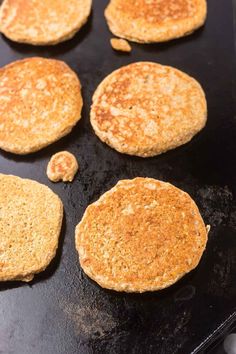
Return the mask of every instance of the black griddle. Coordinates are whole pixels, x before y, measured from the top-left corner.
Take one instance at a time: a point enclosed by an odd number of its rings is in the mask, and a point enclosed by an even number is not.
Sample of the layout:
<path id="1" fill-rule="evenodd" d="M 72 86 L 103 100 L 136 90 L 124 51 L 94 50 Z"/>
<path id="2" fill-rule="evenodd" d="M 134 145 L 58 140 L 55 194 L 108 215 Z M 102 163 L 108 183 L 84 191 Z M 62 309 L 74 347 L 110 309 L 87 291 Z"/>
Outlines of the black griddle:
<path id="1" fill-rule="evenodd" d="M 48 269 L 29 284 L 16 283 L 0 283 L 0 354 L 7 354 L 111 354 L 133 353 L 182 354 L 208 352 L 207 347 L 231 326 L 236 317 L 236 206 L 235 202 L 236 182 L 236 148 L 235 91 L 234 87 L 235 65 L 232 4 L 230 0 L 208 0 L 209 12 L 206 26 L 188 37 L 163 44 L 144 45 L 132 44 L 133 50 L 130 55 L 114 52 L 108 43 L 111 37 L 102 14 L 108 1 L 94 0 L 93 11 L 89 21 L 74 39 L 54 47 L 35 47 L 13 43 L 4 38 L 0 38 L 0 66 L 24 57 L 39 56 L 57 58 L 65 61 L 79 74 L 83 87 L 84 106 L 82 119 L 70 135 L 42 151 L 26 157 L 22 157 L 0 152 L 0 172 L 34 179 L 49 186 L 63 199 L 65 214 L 59 250 L 55 259 Z M 160 292 L 137 294 L 118 293 L 102 289 L 84 275 L 80 267 L 74 244 L 74 230 L 87 206 L 121 179 L 137 176 L 146 176 L 168 181 L 188 192 L 196 201 L 206 223 L 212 225 L 207 248 L 199 267 L 173 286 Z M 93 132 L 89 122 L 89 109 L 93 92 L 102 79 L 115 69 L 132 62 L 148 60 L 174 66 L 188 73 L 200 81 L 206 92 L 209 111 L 209 119 L 206 128 L 189 143 L 182 147 L 157 157 L 145 159 L 123 155 L 101 143 Z M 51 155 L 62 149 L 69 150 L 77 156 L 80 163 L 80 172 L 72 184 L 51 184 L 45 174 L 46 165 Z"/>

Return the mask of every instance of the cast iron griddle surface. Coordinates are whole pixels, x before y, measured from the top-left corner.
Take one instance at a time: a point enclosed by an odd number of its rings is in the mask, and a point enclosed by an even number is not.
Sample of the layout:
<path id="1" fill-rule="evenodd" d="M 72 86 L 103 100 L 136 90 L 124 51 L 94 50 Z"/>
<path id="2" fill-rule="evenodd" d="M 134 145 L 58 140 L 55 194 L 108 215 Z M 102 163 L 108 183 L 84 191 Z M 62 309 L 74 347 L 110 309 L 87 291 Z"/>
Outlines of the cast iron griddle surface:
<path id="1" fill-rule="evenodd" d="M 223 324 L 230 322 L 236 308 L 236 288 L 235 284 L 236 264 L 236 208 L 234 201 L 236 182 L 235 168 L 236 164 L 235 142 L 236 138 L 232 80 L 234 76 L 233 31 L 232 6 L 230 0 L 208 0 L 209 14 L 205 28 L 186 38 L 164 44 L 150 45 L 133 45 L 132 55 L 123 55 L 112 51 L 109 42 L 111 36 L 104 21 L 103 10 L 108 1 L 94 0 L 93 13 L 88 23 L 73 40 L 54 47 L 36 48 L 11 42 L 0 37 L 0 66 L 24 57 L 37 55 L 65 60 L 79 75 L 83 85 L 83 95 L 85 103 L 82 120 L 68 137 L 36 154 L 26 157 L 20 157 L 0 152 L 0 172 L 31 178 L 48 185 L 63 198 L 65 209 L 64 225 L 57 257 L 47 271 L 40 275 L 30 284 L 12 283 L 0 283 L 0 354 L 19 354 L 130 353 L 187 354 L 194 351 Z M 165 291 L 142 294 L 121 294 L 104 290 L 88 279 L 81 270 L 74 244 L 74 228 L 81 218 L 86 207 L 119 180 L 138 176 L 148 176 L 170 182 L 190 193 L 199 206 L 206 223 L 212 225 L 207 249 L 199 267 L 175 285 Z M 200 81 L 206 91 L 209 109 L 209 120 L 207 126 L 191 143 L 159 157 L 144 159 L 121 155 L 100 142 L 93 133 L 89 121 L 89 109 L 92 94 L 100 81 L 113 70 L 132 61 L 149 60 L 175 66 L 185 71 Z M 44 173 L 51 154 L 66 148 L 76 155 L 80 163 L 80 171 L 73 184 L 51 184 Z"/>

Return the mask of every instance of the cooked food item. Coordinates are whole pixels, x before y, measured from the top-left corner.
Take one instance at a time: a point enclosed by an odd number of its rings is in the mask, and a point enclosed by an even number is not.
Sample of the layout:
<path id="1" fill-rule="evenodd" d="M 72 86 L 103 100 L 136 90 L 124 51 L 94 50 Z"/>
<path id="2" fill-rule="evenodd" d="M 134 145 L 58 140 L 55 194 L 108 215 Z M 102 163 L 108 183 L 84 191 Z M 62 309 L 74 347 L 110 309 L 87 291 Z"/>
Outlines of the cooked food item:
<path id="1" fill-rule="evenodd" d="M 44 271 L 56 254 L 63 216 L 63 206 L 61 201 L 57 195 L 52 192 L 49 188 L 35 181 L 24 179 L 14 176 L 0 174 L 1 193 L 0 194 L 0 230 L 1 234 L 0 241 L 0 281 L 20 280 L 27 282 L 32 280 L 35 274 Z"/>
<path id="2" fill-rule="evenodd" d="M 205 23 L 207 12 L 207 4 L 206 0 L 127 0 L 111 0 L 105 11 L 105 16 L 109 27 L 112 33 L 118 37 L 125 38 L 131 41 L 143 43 L 157 42 L 161 42 L 185 36 L 191 33 L 200 27 Z"/>
<path id="3" fill-rule="evenodd" d="M 81 95 L 81 87 L 80 82 L 77 76 L 64 62 L 52 59 L 36 58 L 31 58 L 17 61 L 5 66 L 0 69 L 0 149 L 17 154 L 27 154 L 37 151 L 58 140 L 69 133 L 81 117 L 81 112 L 83 103 Z"/>
<path id="4" fill-rule="evenodd" d="M 47 169 L 47 175 L 49 179 L 53 182 L 57 182 L 61 180 L 64 182 L 72 182 L 79 168 L 78 163 L 74 155 L 66 151 L 61 151 L 52 156 L 48 164 Z"/>
<path id="5" fill-rule="evenodd" d="M 111 45 L 114 50 L 126 52 L 131 52 L 132 49 L 130 45 L 127 40 L 116 38 L 112 38 L 110 41 Z"/>
<path id="6" fill-rule="evenodd" d="M 5 36 L 14 41 L 36 45 L 53 45 L 62 42 L 71 38 L 75 35 L 86 22 L 91 11 L 92 0 L 42 0 L 3 0 L 0 10 L 0 30 Z"/>
<path id="7" fill-rule="evenodd" d="M 173 284 L 198 265 L 206 246 L 208 232 L 196 205 L 188 194 L 170 184 L 149 178 L 136 178 L 132 180 L 122 180 L 113 188 L 102 196 L 99 200 L 88 207 L 81 221 L 76 228 L 76 247 L 78 251 L 81 266 L 86 274 L 104 288 L 128 292 L 138 292 L 153 291 L 165 288 Z"/>
<path id="8" fill-rule="evenodd" d="M 200 85 L 196 80 L 184 73 L 174 68 L 150 62 L 138 62 L 123 67 L 115 71 L 105 78 L 98 87 L 93 97 L 93 102 L 90 115 L 91 123 L 96 134 L 101 140 L 119 152 L 144 157 L 154 156 L 175 148 L 190 141 L 206 124 L 207 116 L 207 105 L 204 92 Z"/>

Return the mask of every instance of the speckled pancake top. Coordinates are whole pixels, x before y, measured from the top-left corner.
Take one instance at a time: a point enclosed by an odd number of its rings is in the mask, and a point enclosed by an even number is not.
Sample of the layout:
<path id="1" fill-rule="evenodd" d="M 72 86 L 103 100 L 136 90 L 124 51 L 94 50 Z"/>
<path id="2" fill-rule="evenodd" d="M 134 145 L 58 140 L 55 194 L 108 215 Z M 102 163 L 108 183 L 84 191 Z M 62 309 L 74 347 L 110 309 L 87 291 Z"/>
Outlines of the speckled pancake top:
<path id="1" fill-rule="evenodd" d="M 205 126 L 207 115 L 207 106 L 204 93 L 198 82 L 186 74 L 174 68 L 150 62 L 138 62 L 118 69 L 108 76 L 98 87 L 94 95 L 91 111 L 91 123 L 98 137 L 119 152 L 145 157 L 157 155 L 186 143 Z"/>
<path id="2" fill-rule="evenodd" d="M 133 1 L 127 0 L 111 0 L 105 12 L 109 27 L 114 34 L 138 42 L 155 42 L 168 40 L 186 35 L 201 26 L 205 21 L 207 9 L 206 0 L 137 0 Z"/>
<path id="3" fill-rule="evenodd" d="M 25 154 L 39 150 L 59 139 L 70 132 L 81 116 L 82 102 L 80 82 L 75 73 L 63 62 L 56 60 L 40 58 L 32 58 L 14 62 L 0 69 L 0 147 L 4 150 L 18 154 Z"/>
<path id="4" fill-rule="evenodd" d="M 18 42 L 23 42 L 31 44 L 40 45 L 55 44 L 70 38 L 75 34 L 86 21 L 91 10 L 92 0 L 42 0 L 4 0 L 0 10 L 0 31 L 5 34 L 8 38 Z"/>
<path id="5" fill-rule="evenodd" d="M 32 280 L 35 274 L 44 270 L 55 256 L 58 245 L 58 240 L 61 228 L 63 213 L 63 208 L 62 203 L 56 194 L 55 194 L 47 187 L 35 181 L 24 179 L 14 176 L 0 174 L 0 189 L 1 187 L 0 200 L 0 281 L 13 280 L 19 280 L 28 281 Z"/>
<path id="6" fill-rule="evenodd" d="M 138 0 L 132 1 L 116 0 L 115 2 L 118 10 L 122 10 L 123 12 L 129 14 L 130 18 L 135 19 L 140 18 L 144 18 L 151 23 L 159 24 L 164 21 L 168 21 L 174 19 L 183 19 L 194 16 L 197 11 L 196 4 L 199 2 L 190 0 Z"/>
<path id="7" fill-rule="evenodd" d="M 81 221 L 76 228 L 76 247 L 79 253 L 80 263 L 86 274 L 103 287 L 119 291 L 136 292 L 159 290 L 172 284 L 197 266 L 206 246 L 207 238 L 207 232 L 203 221 L 196 205 L 189 195 L 170 184 L 149 178 L 135 178 L 137 179 L 120 181 L 116 186 L 102 196 L 99 200 L 88 207 Z"/>

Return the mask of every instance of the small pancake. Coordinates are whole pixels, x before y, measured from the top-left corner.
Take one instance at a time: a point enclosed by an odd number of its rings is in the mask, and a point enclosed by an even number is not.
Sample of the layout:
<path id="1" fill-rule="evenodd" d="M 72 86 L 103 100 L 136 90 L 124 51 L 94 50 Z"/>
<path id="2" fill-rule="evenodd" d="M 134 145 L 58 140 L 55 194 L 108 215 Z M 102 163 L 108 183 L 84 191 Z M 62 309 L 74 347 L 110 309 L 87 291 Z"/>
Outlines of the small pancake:
<path id="1" fill-rule="evenodd" d="M 53 182 L 57 182 L 61 180 L 64 182 L 72 182 L 79 168 L 78 163 L 74 155 L 66 151 L 62 151 L 53 155 L 50 160 L 47 167 L 47 175 L 49 179 Z"/>
<path id="2" fill-rule="evenodd" d="M 67 135 L 81 118 L 81 111 L 83 103 L 81 95 L 81 87 L 80 82 L 77 76 L 64 62 L 56 60 L 40 58 L 30 58 L 11 63 L 0 69 L 0 148 L 7 151 L 17 154 L 27 154 L 37 151 Z"/>
<path id="3" fill-rule="evenodd" d="M 37 0 L 4 0 L 0 9 L 0 30 L 5 36 L 14 41 L 36 45 L 52 45 L 72 38 L 87 20 L 91 10 L 92 0 Z"/>
<path id="4" fill-rule="evenodd" d="M 116 38 L 112 38 L 110 41 L 112 48 L 117 51 L 127 52 L 131 52 L 132 49 L 130 45 L 127 40 Z"/>
<path id="5" fill-rule="evenodd" d="M 198 209 L 196 205 L 189 195 L 170 184 L 149 178 L 137 178 L 133 180 L 122 180 L 113 188 L 102 196 L 99 200 L 88 207 L 81 221 L 76 228 L 76 247 L 79 254 L 80 263 L 85 273 L 102 287 L 118 291 L 133 292 L 140 292 L 160 290 L 173 284 L 178 280 L 197 266 L 205 249 L 207 241 L 207 231 Z"/>
<path id="6" fill-rule="evenodd" d="M 105 11 L 105 15 L 109 27 L 112 33 L 118 37 L 125 38 L 131 41 L 143 43 L 157 42 L 161 42 L 185 36 L 191 33 L 203 25 L 206 19 L 207 11 L 207 5 L 206 0 L 137 0 L 133 1 L 127 0 L 111 0 Z"/>
<path id="7" fill-rule="evenodd" d="M 14 176 L 0 174 L 0 183 L 1 187 L 0 200 L 0 281 L 16 280 L 27 281 L 31 281 L 35 274 L 44 270 L 55 256 L 58 245 L 58 241 L 61 229 L 63 214 L 63 206 L 61 201 L 57 195 L 52 192 L 49 188 L 35 181 L 24 179 Z"/>
<path id="8" fill-rule="evenodd" d="M 108 76 L 98 87 L 93 97 L 90 119 L 94 130 L 98 137 L 113 148 L 122 153 L 144 157 L 154 156 L 175 148 L 190 141 L 206 124 L 207 114 L 207 106 L 204 93 L 199 83 L 188 75 L 174 68 L 150 62 L 138 62 L 118 69 Z"/>

